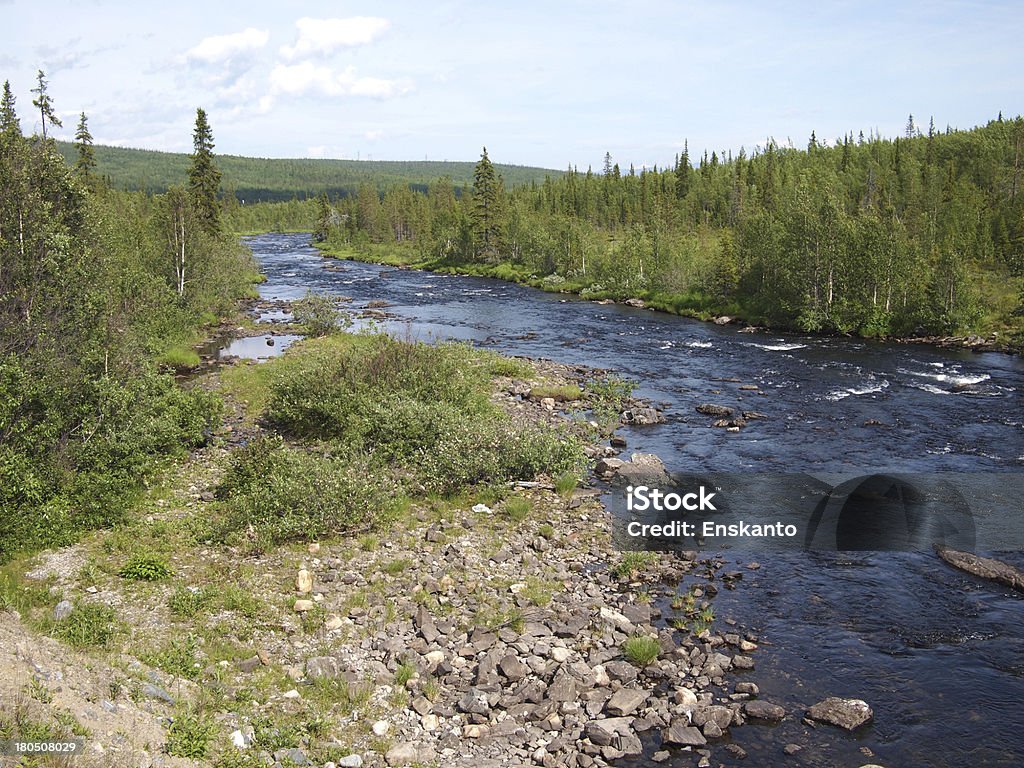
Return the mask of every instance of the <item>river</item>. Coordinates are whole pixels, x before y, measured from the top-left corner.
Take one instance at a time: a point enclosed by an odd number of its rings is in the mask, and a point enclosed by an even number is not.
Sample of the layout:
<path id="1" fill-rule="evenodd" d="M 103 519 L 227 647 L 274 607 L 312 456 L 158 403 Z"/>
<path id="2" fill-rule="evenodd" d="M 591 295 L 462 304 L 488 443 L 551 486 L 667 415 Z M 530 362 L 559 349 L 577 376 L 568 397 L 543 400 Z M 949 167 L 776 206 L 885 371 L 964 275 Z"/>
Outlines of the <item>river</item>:
<path id="1" fill-rule="evenodd" d="M 385 330 L 426 340 L 455 338 L 509 353 L 609 369 L 638 382 L 638 395 L 666 405 L 667 424 L 623 430 L 632 450 L 656 452 L 675 471 L 843 473 L 859 467 L 898 472 L 1002 473 L 1015 479 L 1024 471 L 1024 362 L 1020 357 L 853 339 L 755 333 L 619 305 L 604 305 L 489 279 L 442 275 L 322 258 L 305 235 L 270 234 L 246 239 L 268 281 L 259 287 L 262 298 L 295 300 L 309 291 L 350 296 L 355 307 L 374 299 L 388 302 Z M 733 730 L 729 738 L 751 753 L 745 763 L 758 766 L 1018 766 L 1024 763 L 1024 597 L 952 570 L 930 553 L 870 553 L 853 556 L 803 552 L 731 554 L 745 575 L 742 584 L 715 597 L 716 621 L 728 618 L 760 638 L 756 670 L 743 675 L 759 685 L 762 697 L 785 706 L 790 715 L 776 727 L 752 725 Z M 830 727 L 809 728 L 800 718 L 807 706 L 830 695 L 863 698 L 875 709 L 874 723 L 851 735 Z M 709 419 L 694 412 L 694 404 L 724 399 L 768 416 L 736 434 L 709 427 Z M 793 756 L 783 754 L 782 746 L 791 742 L 805 746 Z M 730 379 L 759 387 L 740 391 Z M 733 758 L 716 748 L 715 763 Z M 756 571 L 742 568 L 753 559 L 761 565 Z M 692 758 L 680 756 L 677 765 L 693 765 Z"/>

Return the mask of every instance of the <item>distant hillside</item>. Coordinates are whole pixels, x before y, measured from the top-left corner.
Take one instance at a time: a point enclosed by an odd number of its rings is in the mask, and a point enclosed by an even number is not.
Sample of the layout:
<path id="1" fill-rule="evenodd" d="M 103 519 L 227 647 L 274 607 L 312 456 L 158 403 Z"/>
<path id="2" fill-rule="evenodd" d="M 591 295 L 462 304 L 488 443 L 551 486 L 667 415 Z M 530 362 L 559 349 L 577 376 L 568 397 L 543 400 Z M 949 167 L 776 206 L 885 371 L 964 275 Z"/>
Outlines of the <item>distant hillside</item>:
<path id="1" fill-rule="evenodd" d="M 223 155 L 216 158 L 222 173 L 225 190 L 233 189 L 239 198 L 247 202 L 288 200 L 294 197 L 305 198 L 327 192 L 332 198 L 353 193 L 361 182 L 369 181 L 381 188 L 397 183 L 406 183 L 422 189 L 433 180 L 448 175 L 456 187 L 472 183 L 474 162 L 406 161 L 366 161 L 327 159 L 269 159 Z M 190 158 L 187 154 L 96 145 L 97 173 L 108 178 L 112 186 L 118 189 L 162 192 L 172 185 L 186 182 Z M 564 172 L 540 168 L 508 165 L 495 165 L 509 187 L 543 181 L 546 176 L 558 177 Z M 72 143 L 58 142 L 59 149 L 70 162 L 74 161 L 75 153 Z"/>

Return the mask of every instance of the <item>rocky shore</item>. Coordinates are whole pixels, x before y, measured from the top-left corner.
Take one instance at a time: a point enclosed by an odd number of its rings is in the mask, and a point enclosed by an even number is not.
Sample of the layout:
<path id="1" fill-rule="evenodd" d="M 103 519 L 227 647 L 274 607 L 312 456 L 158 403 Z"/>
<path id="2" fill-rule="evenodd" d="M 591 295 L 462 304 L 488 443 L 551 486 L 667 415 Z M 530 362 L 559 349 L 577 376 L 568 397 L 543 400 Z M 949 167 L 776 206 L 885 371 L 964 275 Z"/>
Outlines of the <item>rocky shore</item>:
<path id="1" fill-rule="evenodd" d="M 427 765 L 496 768 L 508 766 L 578 767 L 657 763 L 703 766 L 737 764 L 748 752 L 729 737 L 750 722 L 770 724 L 797 717 L 853 731 L 871 720 L 871 708 L 858 700 L 829 699 L 796 713 L 762 697 L 750 675 L 757 661 L 759 637 L 727 617 L 715 617 L 715 595 L 742 586 L 743 572 L 720 558 L 693 553 L 614 552 L 599 478 L 579 488 L 558 487 L 553 477 L 516 483 L 494 498 L 418 502 L 387 532 L 283 547 L 259 556 L 200 543 L 171 557 L 174 581 L 140 587 L 117 576 L 121 553 L 203 516 L 230 450 L 258 429 L 233 413 L 215 443 L 194 455 L 133 528 L 130 542 L 114 543 L 102 533 L 78 546 L 40 557 L 27 576 L 60 597 L 61 620 L 84 604 L 113 605 L 124 630 L 116 657 L 86 659 L 50 641 L 36 646 L 15 613 L 2 616 L 5 650 L 0 656 L 0 693 L 24 699 L 31 685 L 53 690 L 52 701 L 89 723 L 89 755 L 103 765 L 174 766 L 179 760 L 163 753 L 158 734 L 169 737 L 185 713 L 217 693 L 210 759 L 232 753 L 242 765 L 344 767 Z M 519 418 L 574 423 L 584 431 L 590 407 L 580 385 L 607 372 L 532 360 L 533 376 L 495 380 L 494 399 Z M 628 475 L 661 464 L 654 456 L 619 457 L 626 440 L 608 431 L 587 449 L 600 473 Z M 631 398 L 620 404 L 621 424 L 654 425 L 665 419 L 657 406 Z M 188 637 L 192 665 L 176 674 L 165 663 L 168 636 Z M 174 602 L 187 592 L 222 607 L 183 620 Z M 710 405 L 696 409 L 711 418 L 738 419 L 728 408 Z M 199 382 L 216 389 L 216 365 Z M 795 755 L 802 745 L 788 744 L 784 754 Z"/>

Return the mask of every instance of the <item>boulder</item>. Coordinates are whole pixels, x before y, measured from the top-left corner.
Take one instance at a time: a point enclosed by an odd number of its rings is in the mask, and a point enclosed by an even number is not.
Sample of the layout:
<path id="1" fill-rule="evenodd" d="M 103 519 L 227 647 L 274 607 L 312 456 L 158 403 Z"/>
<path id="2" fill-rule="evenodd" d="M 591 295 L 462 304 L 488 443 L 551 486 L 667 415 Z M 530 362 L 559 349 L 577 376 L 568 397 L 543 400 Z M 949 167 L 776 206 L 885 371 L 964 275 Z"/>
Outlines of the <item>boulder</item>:
<path id="1" fill-rule="evenodd" d="M 734 412 L 733 408 L 721 405 L 709 403 L 697 405 L 695 410 L 704 415 L 716 417 L 730 417 Z"/>
<path id="2" fill-rule="evenodd" d="M 606 709 L 609 714 L 619 716 L 627 716 L 633 714 L 646 700 L 648 695 L 646 691 L 629 688 L 621 688 L 613 694 L 606 704 Z"/>
<path id="3" fill-rule="evenodd" d="M 703 746 L 707 743 L 706 739 L 698 728 L 688 725 L 685 720 L 680 719 L 675 721 L 667 728 L 662 731 L 662 744 L 666 746 L 672 745 L 681 746 Z"/>
<path id="4" fill-rule="evenodd" d="M 811 719 L 830 724 L 852 731 L 869 722 L 873 717 L 873 713 L 869 705 L 862 700 L 830 697 L 812 706 L 808 711 L 808 715 Z"/>
<path id="5" fill-rule="evenodd" d="M 773 722 L 781 720 L 785 717 L 785 708 L 762 700 L 748 701 L 744 706 L 744 713 L 748 718 Z"/>

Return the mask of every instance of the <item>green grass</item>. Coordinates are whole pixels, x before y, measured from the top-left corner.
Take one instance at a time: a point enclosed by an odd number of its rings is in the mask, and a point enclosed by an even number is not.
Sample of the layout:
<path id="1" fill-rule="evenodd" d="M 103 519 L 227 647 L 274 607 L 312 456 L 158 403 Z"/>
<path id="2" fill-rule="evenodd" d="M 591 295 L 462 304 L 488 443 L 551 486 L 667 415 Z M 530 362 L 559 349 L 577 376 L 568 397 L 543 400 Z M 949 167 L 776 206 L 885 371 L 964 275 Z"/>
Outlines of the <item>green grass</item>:
<path id="1" fill-rule="evenodd" d="M 200 363 L 200 356 L 194 349 L 181 345 L 168 348 L 158 355 L 157 362 L 170 368 L 177 369 L 188 369 L 197 367 Z"/>
<path id="2" fill-rule="evenodd" d="M 659 642 L 655 637 L 637 635 L 626 640 L 622 647 L 624 657 L 632 663 L 640 667 L 646 667 L 658 658 L 661 650 Z"/>
<path id="3" fill-rule="evenodd" d="M 47 618 L 42 626 L 51 636 L 79 649 L 98 648 L 106 648 L 120 631 L 115 609 L 107 605 L 92 603 L 76 602 L 71 614 L 60 622 Z"/>
<path id="4" fill-rule="evenodd" d="M 213 719 L 203 711 L 190 707 L 179 707 L 176 711 L 169 729 L 165 749 L 168 754 L 192 760 L 200 760 L 205 758 L 217 729 Z"/>
<path id="5" fill-rule="evenodd" d="M 580 387 L 574 384 L 566 385 L 541 385 L 531 388 L 529 395 L 531 399 L 539 400 L 546 398 L 551 398 L 558 402 L 572 402 L 580 399 L 582 395 L 582 391 Z"/>
<path id="6" fill-rule="evenodd" d="M 527 518 L 532 510 L 533 506 L 529 500 L 523 497 L 515 496 L 506 501 L 503 508 L 504 514 L 513 522 L 517 523 L 521 522 Z"/>
<path id="7" fill-rule="evenodd" d="M 166 560 L 152 553 L 139 553 L 132 556 L 125 564 L 119 572 L 120 577 L 133 581 L 158 581 L 166 579 L 172 575 L 172 571 Z"/>
<path id="8" fill-rule="evenodd" d="M 623 553 L 619 562 L 611 568 L 610 575 L 621 580 L 628 580 L 633 579 L 658 560 L 658 556 L 656 552 L 636 551 L 631 551 Z"/>
<path id="9" fill-rule="evenodd" d="M 576 488 L 578 484 L 578 477 L 574 474 L 570 472 L 565 472 L 556 477 L 554 483 L 555 491 L 560 495 L 564 497 L 570 496 Z"/>

